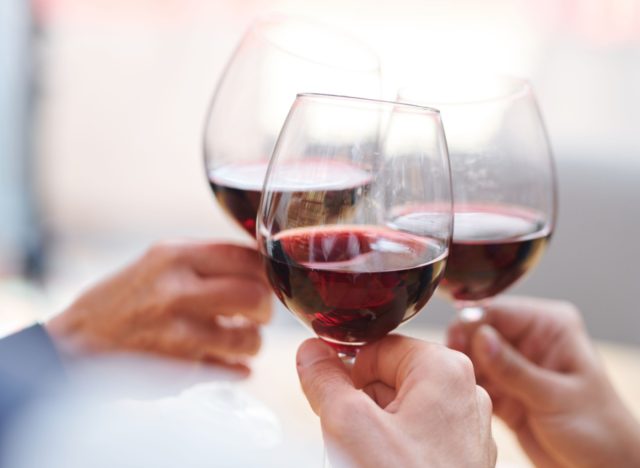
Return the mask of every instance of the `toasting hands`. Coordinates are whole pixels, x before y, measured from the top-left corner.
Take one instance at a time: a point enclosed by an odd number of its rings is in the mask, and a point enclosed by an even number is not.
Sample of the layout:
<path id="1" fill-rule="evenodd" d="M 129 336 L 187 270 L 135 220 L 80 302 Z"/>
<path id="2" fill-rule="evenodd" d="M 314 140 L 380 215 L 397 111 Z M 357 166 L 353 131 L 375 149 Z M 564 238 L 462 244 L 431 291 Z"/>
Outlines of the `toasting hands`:
<path id="1" fill-rule="evenodd" d="M 467 353 L 473 361 L 479 382 L 491 395 L 495 413 L 508 424 L 517 436 L 521 445 L 536 466 L 542 467 L 589 466 L 640 466 L 640 429 L 613 389 L 592 346 L 579 313 L 573 305 L 558 301 L 513 297 L 496 299 L 487 308 L 484 324 L 478 327 L 461 322 L 454 323 L 449 330 L 449 343 L 451 347 Z"/>
<path id="2" fill-rule="evenodd" d="M 192 360 L 231 360 L 255 354 L 260 346 L 259 327 L 270 319 L 270 291 L 260 256 L 255 250 L 231 244 L 198 242 L 161 243 L 149 249 L 140 259 L 81 295 L 69 308 L 45 325 L 49 333 L 64 352 L 71 355 L 109 351 L 151 352 L 173 357 Z M 241 320 L 229 319 L 242 316 Z"/>
<path id="3" fill-rule="evenodd" d="M 471 362 L 464 355 L 441 346 L 396 335 L 391 335 L 364 347 L 358 355 L 353 369 L 349 371 L 331 348 L 317 339 L 308 340 L 299 347 L 297 359 L 298 374 L 304 391 L 313 409 L 320 418 L 324 437 L 333 466 L 361 466 L 448 467 L 453 466 L 486 467 L 495 465 L 496 451 L 491 434 L 491 403 L 486 392 L 476 385 Z"/>

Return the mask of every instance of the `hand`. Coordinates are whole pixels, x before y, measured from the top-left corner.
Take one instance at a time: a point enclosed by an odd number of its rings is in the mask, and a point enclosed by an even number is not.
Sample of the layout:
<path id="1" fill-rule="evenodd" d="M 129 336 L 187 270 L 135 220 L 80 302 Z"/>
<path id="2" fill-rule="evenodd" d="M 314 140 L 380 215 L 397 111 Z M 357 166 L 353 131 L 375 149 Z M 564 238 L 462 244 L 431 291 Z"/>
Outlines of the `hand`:
<path id="1" fill-rule="evenodd" d="M 326 445 L 333 466 L 472 467 L 486 467 L 495 465 L 496 451 L 491 434 L 491 403 L 485 391 L 476 386 L 471 362 L 463 355 L 439 345 L 427 343 L 397 335 L 391 335 L 364 347 L 360 352 L 350 373 L 332 348 L 317 339 L 311 339 L 302 344 L 298 351 L 297 368 L 302 387 L 314 411 L 319 415 Z"/>
<path id="2" fill-rule="evenodd" d="M 591 344 L 579 313 L 573 305 L 563 302 L 526 298 L 499 298 L 488 305 L 483 325 L 472 327 L 467 323 L 457 322 L 449 329 L 449 343 L 451 347 L 468 353 L 475 366 L 479 382 L 489 393 L 492 399 L 495 413 L 515 432 L 522 447 L 537 467 L 599 466 L 640 466 L 640 430 L 610 384 Z"/>
<path id="3" fill-rule="evenodd" d="M 259 254 L 254 250 L 236 245 L 217 243 L 187 242 L 158 244 L 131 265 L 82 294 L 70 307 L 46 325 L 48 331 L 58 346 L 68 355 L 110 351 L 150 352 L 190 360 L 232 360 L 256 353 L 260 346 L 259 326 L 270 319 L 270 291 Z M 240 321 L 229 317 L 242 316 L 241 324 L 229 325 Z"/>

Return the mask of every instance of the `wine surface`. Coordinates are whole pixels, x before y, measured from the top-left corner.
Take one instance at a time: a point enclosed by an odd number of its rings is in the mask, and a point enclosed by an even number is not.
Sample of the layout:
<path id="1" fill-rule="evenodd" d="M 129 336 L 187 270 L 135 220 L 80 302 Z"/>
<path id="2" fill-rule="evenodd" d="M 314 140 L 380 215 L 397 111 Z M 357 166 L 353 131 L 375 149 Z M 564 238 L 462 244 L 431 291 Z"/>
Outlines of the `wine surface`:
<path id="1" fill-rule="evenodd" d="M 546 223 L 531 213 L 518 208 L 489 208 L 480 206 L 475 209 L 471 207 L 464 211 L 457 211 L 454 216 L 454 232 L 444 277 L 439 290 L 456 301 L 477 301 L 499 294 L 519 279 L 539 261 L 550 236 L 551 232 Z"/>
<path id="2" fill-rule="evenodd" d="M 354 206 L 370 182 L 370 175 L 365 171 L 350 164 L 335 162 L 320 164 L 315 160 L 300 161 L 279 167 L 278 183 L 272 187 L 273 191 L 281 194 L 287 194 L 291 212 L 290 216 L 296 216 L 300 213 L 300 224 L 305 224 L 305 220 L 322 213 L 328 220 L 341 215 L 346 210 Z M 257 163 L 245 163 L 223 166 L 209 173 L 209 183 L 218 201 L 225 212 L 235 220 L 251 235 L 255 237 L 256 219 L 261 197 L 261 192 L 268 165 L 265 161 Z"/>

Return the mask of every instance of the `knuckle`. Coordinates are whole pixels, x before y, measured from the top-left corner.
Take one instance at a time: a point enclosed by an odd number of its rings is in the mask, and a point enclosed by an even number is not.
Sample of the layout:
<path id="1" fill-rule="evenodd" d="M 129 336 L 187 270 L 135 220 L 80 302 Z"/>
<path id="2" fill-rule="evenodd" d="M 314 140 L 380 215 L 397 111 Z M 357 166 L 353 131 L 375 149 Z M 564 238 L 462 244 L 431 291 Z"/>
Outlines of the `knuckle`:
<path id="1" fill-rule="evenodd" d="M 311 377 L 309 381 L 311 387 L 318 389 L 327 389 L 333 387 L 337 380 L 336 376 L 321 362 L 312 364 L 311 370 L 312 369 Z M 332 404 L 333 407 L 338 406 L 343 402 L 346 397 L 342 397 L 341 399 L 336 399 Z"/>
<path id="2" fill-rule="evenodd" d="M 573 303 L 566 301 L 560 303 L 563 316 L 563 318 L 567 324 L 574 326 L 582 326 L 583 322 L 582 317 L 577 307 Z"/>
<path id="3" fill-rule="evenodd" d="M 400 335 L 389 335 L 383 339 L 382 345 L 378 353 L 381 355 L 394 349 L 400 349 L 404 348 L 404 353 L 402 361 L 410 367 L 441 359 L 441 353 L 445 355 L 450 351 L 444 346 L 410 338 Z"/>
<path id="4" fill-rule="evenodd" d="M 158 242 L 149 247 L 145 255 L 146 258 L 162 262 L 171 262 L 179 258 L 181 249 L 176 243 L 167 242 L 166 240 L 162 242 Z"/>
<path id="5" fill-rule="evenodd" d="M 449 365 L 452 376 L 463 381 L 475 382 L 474 366 L 470 358 L 463 353 L 455 351 L 451 351 L 449 358 L 450 362 Z"/>
<path id="6" fill-rule="evenodd" d="M 493 406 L 492 401 L 488 393 L 485 389 L 480 386 L 476 385 L 476 393 L 479 407 L 480 411 L 485 413 L 489 415 L 493 412 Z"/>
<path id="7" fill-rule="evenodd" d="M 154 294 L 156 300 L 163 312 L 172 315 L 181 315 L 184 311 L 189 309 L 190 304 L 193 299 L 194 293 L 192 286 L 187 280 L 174 278 L 169 278 L 171 280 L 159 281 L 155 289 Z"/>

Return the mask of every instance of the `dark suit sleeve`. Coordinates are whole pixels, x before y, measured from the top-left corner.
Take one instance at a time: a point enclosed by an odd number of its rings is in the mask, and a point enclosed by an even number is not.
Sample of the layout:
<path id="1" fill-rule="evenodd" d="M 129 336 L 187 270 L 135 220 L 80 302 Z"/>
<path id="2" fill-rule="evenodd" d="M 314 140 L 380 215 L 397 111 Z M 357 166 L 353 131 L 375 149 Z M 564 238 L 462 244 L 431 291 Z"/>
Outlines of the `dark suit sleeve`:
<path id="1" fill-rule="evenodd" d="M 10 419 L 21 409 L 32 400 L 50 393 L 57 382 L 64 379 L 64 371 L 61 361 L 51 340 L 43 327 L 39 325 L 35 325 L 0 340 L 0 439 Z"/>

